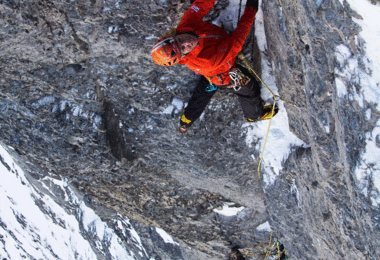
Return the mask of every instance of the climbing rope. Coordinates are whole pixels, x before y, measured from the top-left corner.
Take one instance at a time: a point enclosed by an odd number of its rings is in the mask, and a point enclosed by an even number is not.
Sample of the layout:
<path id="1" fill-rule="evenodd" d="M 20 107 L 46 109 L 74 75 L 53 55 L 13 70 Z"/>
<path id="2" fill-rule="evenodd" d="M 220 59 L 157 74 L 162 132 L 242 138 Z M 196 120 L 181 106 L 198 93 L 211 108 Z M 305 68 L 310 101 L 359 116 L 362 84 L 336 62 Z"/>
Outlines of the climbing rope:
<path id="1" fill-rule="evenodd" d="M 244 62 L 245 66 L 249 69 L 250 72 L 254 74 L 261 83 L 266 87 L 273 97 L 274 101 L 272 108 L 272 115 L 274 115 L 275 111 L 274 113 L 276 103 L 279 99 L 278 98 L 265 83 L 258 75 L 249 64 L 249 63 L 246 58 L 242 53 L 239 53 L 238 56 L 239 59 Z M 273 116 L 270 119 L 267 132 L 264 143 L 263 149 L 261 154 L 259 163 L 257 171 L 258 171 L 259 180 L 261 178 L 260 173 L 261 162 L 262 162 L 265 149 L 267 141 L 269 134 L 269 132 Z"/>
<path id="2" fill-rule="evenodd" d="M 281 250 L 280 247 L 283 246 L 278 240 L 277 242 L 277 252 L 279 256 L 279 258 L 280 260 L 282 256 L 286 256 L 283 258 L 281 259 L 288 259 L 288 257 L 286 255 L 285 249 Z"/>
<path id="3" fill-rule="evenodd" d="M 284 248 L 283 244 L 278 241 L 277 239 L 273 239 L 273 242 L 272 239 L 273 235 L 273 231 L 271 231 L 270 238 L 270 240 L 263 260 L 265 260 L 269 257 L 277 257 L 274 259 L 279 260 L 290 260 L 290 259 L 286 254 L 285 248 Z M 255 255 L 253 254 L 246 254 L 247 257 L 255 257 Z M 281 248 L 282 246 L 282 250 Z"/>
<path id="4" fill-rule="evenodd" d="M 266 260 L 269 255 L 269 251 L 271 246 L 272 237 L 273 231 L 272 231 L 270 236 L 270 240 L 268 246 L 264 260 Z"/>
<path id="5" fill-rule="evenodd" d="M 267 132 L 265 139 L 264 144 L 260 158 L 258 169 L 257 168 L 259 179 L 261 179 L 260 174 L 260 169 L 267 141 L 269 134 L 271 124 L 274 113 L 276 102 L 277 101 L 283 101 L 288 103 L 296 107 L 298 107 L 295 103 L 288 101 L 284 100 L 278 96 L 276 96 L 260 77 L 258 75 L 250 65 L 243 53 L 239 53 L 238 56 L 239 59 L 244 62 L 245 65 L 248 70 L 255 75 L 258 80 L 266 87 L 271 94 L 273 98 L 274 101 L 272 109 L 272 116 L 270 119 Z M 266 260 L 268 256 L 273 256 L 273 254 L 270 254 L 270 250 L 272 241 L 273 230 L 270 236 L 270 240 L 266 252 L 264 260 Z M 281 255 L 286 252 L 284 251 L 286 250 L 281 251 L 280 248 L 280 244 L 277 240 L 277 251 L 279 258 L 277 259 L 280 259 Z M 238 21 L 239 23 L 240 17 L 240 12 L 241 8 L 242 0 L 240 0 L 239 8 Z M 288 259 L 285 253 L 286 258 L 284 259 Z"/>

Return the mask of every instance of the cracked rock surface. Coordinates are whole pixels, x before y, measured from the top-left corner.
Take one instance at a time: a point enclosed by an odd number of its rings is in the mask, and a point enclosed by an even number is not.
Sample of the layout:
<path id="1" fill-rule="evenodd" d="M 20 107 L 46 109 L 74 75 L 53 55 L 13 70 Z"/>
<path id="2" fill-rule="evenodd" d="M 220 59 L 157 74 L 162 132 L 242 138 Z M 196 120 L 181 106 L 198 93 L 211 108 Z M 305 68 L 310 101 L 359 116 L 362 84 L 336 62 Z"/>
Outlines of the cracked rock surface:
<path id="1" fill-rule="evenodd" d="M 164 68 L 155 65 L 150 56 L 151 47 L 164 31 L 176 26 L 182 14 L 190 5 L 190 1 L 154 0 L 127 1 L 73 0 L 69 1 L 49 0 L 22 1 L 2 0 L 0 6 L 0 141 L 15 148 L 16 152 L 47 171 L 66 178 L 91 201 L 124 215 L 149 233 L 147 226 L 159 227 L 194 250 L 194 254 L 182 254 L 181 259 L 229 259 L 232 245 L 239 245 L 244 253 L 263 257 L 271 233 L 255 229 L 269 220 L 275 237 L 282 242 L 292 259 L 380 259 L 379 236 L 379 209 L 371 206 L 369 199 L 358 193 L 353 171 L 365 143 L 365 132 L 372 130 L 380 115 L 376 113 L 369 122 L 355 101 L 337 99 L 334 83 L 334 46 L 345 43 L 360 58 L 364 51 L 353 40 L 360 30 L 351 18 L 358 16 L 348 6 L 337 1 L 325 1 L 318 9 L 314 1 L 263 1 L 264 21 L 268 46 L 265 54 L 271 63 L 279 94 L 285 99 L 295 103 L 297 107 L 285 104 L 291 131 L 311 147 L 292 151 L 275 183 L 264 190 L 256 172 L 259 152 L 246 146 L 242 112 L 238 101 L 230 93 L 218 91 L 201 118 L 185 136 L 177 131 L 180 114 L 198 79 L 194 73 L 183 67 Z M 229 217 L 214 212 L 228 202 L 244 209 L 237 215 Z M 243 50 L 256 56 L 258 51 L 252 31 Z M 172 104 L 172 113 L 161 113 Z M 42 170 L 35 178 L 40 179 L 45 175 Z M 326 133 L 325 124 L 331 129 Z"/>

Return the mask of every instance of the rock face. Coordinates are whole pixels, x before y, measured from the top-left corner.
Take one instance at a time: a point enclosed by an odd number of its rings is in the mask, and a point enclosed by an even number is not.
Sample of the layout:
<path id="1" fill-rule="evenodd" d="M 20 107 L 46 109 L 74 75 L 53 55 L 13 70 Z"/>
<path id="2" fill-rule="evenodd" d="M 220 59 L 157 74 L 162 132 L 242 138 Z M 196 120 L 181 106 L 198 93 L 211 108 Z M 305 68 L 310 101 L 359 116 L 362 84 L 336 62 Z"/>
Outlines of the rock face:
<path id="1" fill-rule="evenodd" d="M 86 196 L 83 196 L 65 180 L 50 174 L 29 161 L 25 157 L 19 156 L 13 149 L 4 149 L 3 144 L 0 144 L 0 174 L 1 180 L 0 199 L 1 203 L 0 226 L 0 235 L 1 241 L 0 256 L 2 260 L 9 259 L 122 259 L 126 260 L 145 259 L 188 259 L 187 254 L 192 254 L 194 258 L 203 259 L 208 257 L 174 241 L 164 230 L 143 225 L 89 200 Z"/>
<path id="2" fill-rule="evenodd" d="M 354 170 L 366 141 L 362 133 L 372 130 L 379 118 L 377 113 L 369 122 L 364 115 L 364 109 L 359 106 L 357 102 L 349 98 L 339 99 L 336 90 L 334 69 L 337 65 L 334 47 L 340 44 L 345 44 L 360 62 L 364 51 L 355 41 L 359 29 L 351 18 L 359 16 L 353 12 L 346 3 L 342 6 L 339 2 L 324 1 L 318 9 L 311 1 L 299 1 L 288 5 L 277 2 L 265 2 L 264 6 L 266 33 L 272 40 L 268 40 L 268 52 L 275 66 L 276 84 L 282 97 L 301 105 L 298 107 L 286 106 L 291 122 L 290 126 L 297 135 L 311 146 L 309 149 L 300 149 L 294 152 L 285 163 L 284 171 L 273 186 L 266 190 L 267 207 L 272 223 L 277 223 L 275 230 L 281 233 L 294 256 L 299 259 L 344 259 L 377 259 L 380 252 L 375 242 L 379 239 L 378 209 L 372 208 L 370 201 L 357 192 L 357 182 L 354 174 Z M 376 104 L 367 103 L 366 107 L 376 109 Z M 355 92 L 354 83 L 350 93 Z"/>
<path id="3" fill-rule="evenodd" d="M 246 147 L 241 108 L 232 95 L 222 91 L 218 92 L 203 116 L 186 135 L 180 134 L 177 128 L 183 100 L 188 100 L 198 77 L 183 67 L 166 68 L 155 66 L 150 56 L 150 48 L 162 33 L 175 25 L 191 3 L 161 0 L 119 1 L 19 1 L 3 0 L 0 5 L 0 127 L 0 140 L 16 149 L 17 153 L 50 172 L 67 178 L 92 201 L 126 216 L 144 229 L 148 226 L 160 227 L 198 252 L 174 259 L 199 259 L 200 254 L 207 259 L 228 259 L 232 245 L 240 245 L 244 252 L 258 257 L 263 256 L 271 233 L 255 229 L 269 219 L 274 234 L 284 245 L 292 259 L 376 259 L 380 257 L 379 238 L 379 209 L 371 206 L 370 201 L 358 192 L 353 171 L 365 143 L 364 133 L 371 130 L 378 119 L 378 114 L 368 121 L 355 101 L 338 99 L 334 85 L 335 45 L 345 43 L 359 57 L 364 53 L 354 42 L 359 29 L 351 17 L 356 15 L 347 4 L 342 5 L 339 1 L 323 2 L 317 7 L 315 1 L 265 1 L 262 5 L 268 45 L 267 55 L 273 65 L 272 72 L 281 97 L 298 105 L 292 106 L 285 103 L 291 130 L 311 148 L 295 149 L 284 163 L 283 170 L 273 185 L 263 188 L 255 171 L 259 161 L 253 161 L 251 155 L 257 158 L 260 152 Z M 214 210 L 231 201 L 237 207 L 244 206 L 244 210 L 233 216 L 218 215 Z M 244 52 L 256 51 L 252 33 Z"/>

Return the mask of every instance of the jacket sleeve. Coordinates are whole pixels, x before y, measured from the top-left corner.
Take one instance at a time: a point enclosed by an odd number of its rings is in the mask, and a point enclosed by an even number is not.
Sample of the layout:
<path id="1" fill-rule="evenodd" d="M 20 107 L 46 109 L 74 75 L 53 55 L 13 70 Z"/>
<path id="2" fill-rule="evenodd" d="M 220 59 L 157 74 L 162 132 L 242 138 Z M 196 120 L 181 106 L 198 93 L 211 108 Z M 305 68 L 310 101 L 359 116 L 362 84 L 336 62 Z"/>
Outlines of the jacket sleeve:
<path id="1" fill-rule="evenodd" d="M 247 6 L 244 13 L 239 22 L 237 27 L 231 35 L 218 46 L 217 51 L 217 55 L 215 55 L 215 61 L 214 59 L 215 64 L 221 64 L 232 60 L 236 58 L 237 54 L 241 51 L 245 41 L 250 31 L 256 15 L 256 10 L 252 7 Z"/>
<path id="2" fill-rule="evenodd" d="M 193 26 L 202 21 L 203 17 L 209 13 L 213 7 L 216 0 L 196 0 L 191 6 L 184 14 L 178 26 L 177 25 L 177 29 L 179 29 L 183 27 L 188 27 L 188 25 L 192 25 Z"/>

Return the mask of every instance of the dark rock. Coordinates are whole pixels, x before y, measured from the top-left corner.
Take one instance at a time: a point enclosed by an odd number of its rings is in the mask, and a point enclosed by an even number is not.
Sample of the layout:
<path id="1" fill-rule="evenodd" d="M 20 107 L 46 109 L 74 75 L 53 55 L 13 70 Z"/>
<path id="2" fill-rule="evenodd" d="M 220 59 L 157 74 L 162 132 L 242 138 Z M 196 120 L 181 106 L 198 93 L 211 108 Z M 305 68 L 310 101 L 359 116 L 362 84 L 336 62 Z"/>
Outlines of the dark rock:
<path id="1" fill-rule="evenodd" d="M 23 2 L 5 0 L 1 2 L 0 33 L 1 52 L 0 65 L 0 140 L 40 167 L 40 173 L 32 177 L 41 180 L 49 171 L 70 180 L 88 197 L 88 202 L 104 207 L 98 210 L 111 219 L 114 215 L 104 209 L 108 208 L 129 217 L 149 239 L 157 235 L 153 227 L 161 227 L 184 245 L 192 247 L 193 255 L 162 243 L 160 250 L 147 242 L 146 247 L 154 259 L 225 259 L 231 255 L 231 245 L 239 245 L 240 254 L 265 255 L 271 233 L 256 230 L 257 226 L 269 220 L 275 238 L 282 242 L 288 254 L 295 259 L 378 259 L 380 255 L 379 241 L 380 213 L 372 207 L 368 198 L 358 193 L 353 170 L 359 161 L 366 142 L 366 133 L 374 128 L 377 113 L 375 109 L 371 120 L 366 119 L 363 109 L 350 99 L 338 99 L 334 83 L 334 69 L 340 67 L 334 55 L 336 44 L 346 44 L 354 55 L 360 56 L 365 51 L 347 42 L 360 32 L 352 17 L 358 17 L 348 6 L 337 1 L 324 1 L 317 7 L 315 1 L 263 1 L 262 6 L 267 44 L 266 57 L 273 66 L 273 75 L 280 94 L 284 99 L 291 131 L 310 146 L 291 150 L 290 155 L 283 163 L 283 169 L 273 185 L 263 188 L 256 172 L 260 151 L 246 145 L 247 130 L 241 129 L 244 122 L 241 109 L 236 99 L 225 91 L 218 91 L 202 117 L 185 136 L 177 131 L 181 111 L 175 110 L 169 115 L 160 113 L 177 98 L 187 102 L 198 79 L 194 73 L 183 67 L 166 68 L 155 66 L 149 55 L 150 48 L 162 33 L 176 24 L 189 5 L 190 1 L 88 1 L 84 0 Z M 252 31 L 242 51 L 252 58 L 256 71 L 260 72 L 261 60 L 255 37 Z M 227 202 L 245 207 L 237 216 L 223 217 L 212 211 Z M 228 5 L 227 1 L 219 1 L 219 6 L 210 19 Z M 361 88 L 352 82 L 351 89 Z"/>

